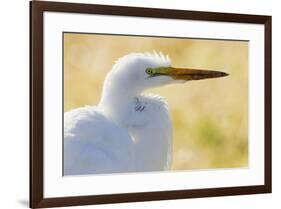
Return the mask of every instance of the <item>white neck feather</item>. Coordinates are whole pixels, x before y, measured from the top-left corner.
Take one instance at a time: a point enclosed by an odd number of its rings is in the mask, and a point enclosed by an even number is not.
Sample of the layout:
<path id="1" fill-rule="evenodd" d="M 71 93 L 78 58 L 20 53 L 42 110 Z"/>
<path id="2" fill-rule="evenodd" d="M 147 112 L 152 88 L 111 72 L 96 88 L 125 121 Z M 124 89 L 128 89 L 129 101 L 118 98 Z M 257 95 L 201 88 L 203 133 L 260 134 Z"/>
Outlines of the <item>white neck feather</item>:
<path id="1" fill-rule="evenodd" d="M 105 81 L 104 85 L 101 99 L 98 106 L 103 110 L 105 114 L 112 118 L 116 123 L 121 125 L 125 127 L 127 122 L 126 119 L 132 108 L 136 99 L 140 94 L 142 92 L 138 92 L 131 89 L 129 89 L 122 85 Z"/>

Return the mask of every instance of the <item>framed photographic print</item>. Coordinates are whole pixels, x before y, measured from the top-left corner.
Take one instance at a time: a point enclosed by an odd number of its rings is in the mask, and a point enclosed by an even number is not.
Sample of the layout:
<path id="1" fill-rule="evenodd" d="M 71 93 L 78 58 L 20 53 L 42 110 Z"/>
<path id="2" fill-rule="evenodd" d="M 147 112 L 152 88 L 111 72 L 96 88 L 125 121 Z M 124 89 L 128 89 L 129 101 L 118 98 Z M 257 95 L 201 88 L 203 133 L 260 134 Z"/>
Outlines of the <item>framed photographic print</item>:
<path id="1" fill-rule="evenodd" d="M 30 170 L 30 207 L 34 208 L 160 200 L 246 194 L 271 193 L 271 16 L 175 10 L 68 3 L 32 1 L 30 7 Z"/>

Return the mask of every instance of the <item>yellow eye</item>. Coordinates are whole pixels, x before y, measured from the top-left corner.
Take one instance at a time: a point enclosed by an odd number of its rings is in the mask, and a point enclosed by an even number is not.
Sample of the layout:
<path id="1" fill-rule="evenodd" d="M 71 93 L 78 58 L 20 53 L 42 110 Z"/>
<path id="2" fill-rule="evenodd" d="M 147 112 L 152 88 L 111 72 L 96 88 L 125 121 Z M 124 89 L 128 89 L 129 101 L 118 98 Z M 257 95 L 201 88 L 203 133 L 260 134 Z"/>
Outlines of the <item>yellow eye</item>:
<path id="1" fill-rule="evenodd" d="M 146 73 L 150 75 L 153 74 L 153 70 L 151 68 L 147 68 L 146 71 Z"/>

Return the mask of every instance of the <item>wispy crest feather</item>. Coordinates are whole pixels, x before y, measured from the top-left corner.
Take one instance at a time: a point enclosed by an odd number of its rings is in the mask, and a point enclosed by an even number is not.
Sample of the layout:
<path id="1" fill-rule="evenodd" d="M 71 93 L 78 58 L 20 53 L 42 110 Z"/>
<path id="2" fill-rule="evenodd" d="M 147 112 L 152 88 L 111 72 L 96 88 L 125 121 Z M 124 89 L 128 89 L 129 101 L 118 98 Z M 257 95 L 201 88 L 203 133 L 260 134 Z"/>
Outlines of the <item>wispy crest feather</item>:
<path id="1" fill-rule="evenodd" d="M 147 52 L 141 53 L 137 52 L 128 54 L 116 60 L 116 63 L 121 61 L 130 57 L 144 57 L 153 59 L 163 63 L 165 65 L 171 65 L 171 61 L 169 56 L 167 53 L 166 55 L 162 52 L 161 51 L 157 52 L 155 50 L 152 52 Z"/>

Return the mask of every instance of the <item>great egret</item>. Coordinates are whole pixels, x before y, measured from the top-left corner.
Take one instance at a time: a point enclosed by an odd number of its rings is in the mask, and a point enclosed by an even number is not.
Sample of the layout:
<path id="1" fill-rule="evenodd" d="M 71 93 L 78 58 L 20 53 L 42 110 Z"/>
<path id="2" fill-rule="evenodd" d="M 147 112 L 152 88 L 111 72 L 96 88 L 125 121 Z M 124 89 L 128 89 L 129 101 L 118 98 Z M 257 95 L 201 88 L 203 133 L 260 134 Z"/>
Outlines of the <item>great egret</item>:
<path id="1" fill-rule="evenodd" d="M 163 97 L 155 95 L 141 93 L 146 89 L 174 83 L 221 77 L 228 75 L 224 72 L 183 68 L 177 68 L 171 67 L 171 62 L 168 56 L 165 56 L 161 53 L 132 53 L 118 59 L 106 77 L 103 88 L 102 96 L 98 106 L 88 106 L 75 109 L 64 114 L 64 175 L 93 174 L 125 172 L 150 171 L 160 171 L 169 169 L 171 164 L 172 152 L 172 126 L 167 104 Z"/>

